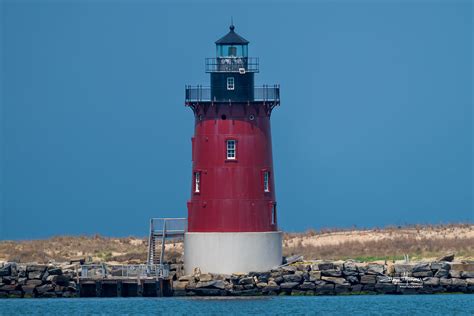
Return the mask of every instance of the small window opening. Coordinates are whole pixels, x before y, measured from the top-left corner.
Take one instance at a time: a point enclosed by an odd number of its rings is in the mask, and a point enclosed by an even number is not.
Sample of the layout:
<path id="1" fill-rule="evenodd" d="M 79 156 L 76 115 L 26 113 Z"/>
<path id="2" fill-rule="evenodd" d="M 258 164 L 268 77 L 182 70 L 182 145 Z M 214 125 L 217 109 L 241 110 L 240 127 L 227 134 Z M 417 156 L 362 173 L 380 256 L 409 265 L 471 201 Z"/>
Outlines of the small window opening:
<path id="1" fill-rule="evenodd" d="M 194 192 L 197 193 L 201 192 L 200 191 L 200 172 L 195 172 L 195 188 Z"/>
<path id="2" fill-rule="evenodd" d="M 234 90 L 235 87 L 234 82 L 234 77 L 227 77 L 227 90 Z"/>
<path id="3" fill-rule="evenodd" d="M 236 141 L 234 140 L 227 140 L 227 146 L 226 144 L 227 150 L 227 159 L 234 160 L 236 159 Z"/>
<path id="4" fill-rule="evenodd" d="M 228 49 L 228 55 L 231 56 L 236 56 L 237 54 L 237 47 L 233 46 L 230 46 Z"/>
<path id="5" fill-rule="evenodd" d="M 271 224 L 274 225 L 276 224 L 276 203 L 273 203 L 272 207 L 271 216 Z"/>
<path id="6" fill-rule="evenodd" d="M 269 171 L 265 171 L 264 174 L 264 192 L 268 192 L 270 191 L 269 188 Z"/>

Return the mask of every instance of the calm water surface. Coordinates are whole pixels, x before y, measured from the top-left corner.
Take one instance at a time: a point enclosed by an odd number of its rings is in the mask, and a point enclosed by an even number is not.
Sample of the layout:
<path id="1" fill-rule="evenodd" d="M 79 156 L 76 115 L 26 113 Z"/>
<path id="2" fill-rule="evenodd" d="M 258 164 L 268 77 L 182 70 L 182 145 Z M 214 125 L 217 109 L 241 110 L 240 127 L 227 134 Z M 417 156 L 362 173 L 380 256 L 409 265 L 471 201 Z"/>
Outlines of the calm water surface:
<path id="1" fill-rule="evenodd" d="M 101 298 L 51 299 L 0 299 L 0 315 L 104 315 L 108 314 L 119 315 L 210 315 L 234 315 L 238 314 L 263 315 L 363 315 L 474 315 L 474 295 L 462 294 L 455 295 L 408 295 L 402 296 L 394 295 L 366 296 L 288 297 L 227 298 Z"/>

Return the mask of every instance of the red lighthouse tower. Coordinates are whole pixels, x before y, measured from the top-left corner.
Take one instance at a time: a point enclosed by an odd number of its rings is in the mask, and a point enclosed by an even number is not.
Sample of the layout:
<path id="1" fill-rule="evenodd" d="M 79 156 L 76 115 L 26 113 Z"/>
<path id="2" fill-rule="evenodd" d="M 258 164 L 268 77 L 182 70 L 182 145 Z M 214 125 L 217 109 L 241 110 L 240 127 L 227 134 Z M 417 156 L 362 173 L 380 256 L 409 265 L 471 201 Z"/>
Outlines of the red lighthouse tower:
<path id="1" fill-rule="evenodd" d="M 195 118 L 195 131 L 192 140 L 192 158 L 193 164 L 191 198 L 188 204 L 188 231 L 185 236 L 185 269 L 188 273 L 198 266 L 203 272 L 222 273 L 264 271 L 281 264 L 281 234 L 278 230 L 271 139 L 270 118 L 273 108 L 279 104 L 279 85 L 255 87 L 254 76 L 259 70 L 259 59 L 248 57 L 248 41 L 237 34 L 232 24 L 227 35 L 216 41 L 216 58 L 206 58 L 206 72 L 210 73 L 211 87 L 186 87 L 186 105 L 193 110 Z"/>

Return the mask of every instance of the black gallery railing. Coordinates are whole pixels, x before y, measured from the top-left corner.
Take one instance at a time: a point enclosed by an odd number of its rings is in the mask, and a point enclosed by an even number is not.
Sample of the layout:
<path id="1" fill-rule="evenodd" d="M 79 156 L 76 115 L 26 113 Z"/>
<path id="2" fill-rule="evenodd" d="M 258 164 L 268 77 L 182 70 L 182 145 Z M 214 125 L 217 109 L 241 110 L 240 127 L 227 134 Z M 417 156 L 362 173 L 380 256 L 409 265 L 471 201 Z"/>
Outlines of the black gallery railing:
<path id="1" fill-rule="evenodd" d="M 259 72 L 259 59 L 256 57 L 219 57 L 215 58 L 206 58 L 205 63 L 206 61 L 205 68 L 206 72 L 238 72 L 243 74 L 247 72 Z"/>
<path id="2" fill-rule="evenodd" d="M 280 102 L 280 89 L 279 85 L 264 85 L 260 86 L 254 87 L 254 95 L 252 100 L 239 100 L 238 102 L 254 101 L 261 102 Z M 185 86 L 185 102 L 205 102 L 218 101 L 220 102 L 228 100 L 213 100 L 211 94 L 211 87 L 206 86 L 197 85 L 199 86 Z"/>

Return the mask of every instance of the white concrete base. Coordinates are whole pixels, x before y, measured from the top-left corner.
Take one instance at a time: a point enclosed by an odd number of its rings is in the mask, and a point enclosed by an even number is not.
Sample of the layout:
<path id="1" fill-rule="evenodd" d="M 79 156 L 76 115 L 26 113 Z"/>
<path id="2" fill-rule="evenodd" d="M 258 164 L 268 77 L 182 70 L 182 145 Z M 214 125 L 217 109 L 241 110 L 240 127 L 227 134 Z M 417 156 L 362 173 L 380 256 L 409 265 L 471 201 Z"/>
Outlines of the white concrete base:
<path id="1" fill-rule="evenodd" d="M 245 273 L 253 271 L 258 272 L 267 271 L 282 264 L 282 232 L 244 232 L 242 233 L 186 233 L 184 240 L 184 266 L 186 274 L 192 274 L 195 267 L 199 267 L 202 273 L 230 274 L 237 272 L 243 272 Z"/>

